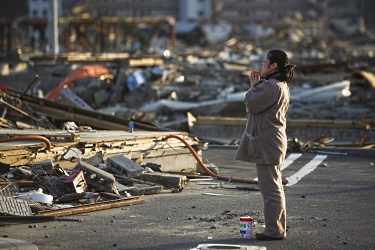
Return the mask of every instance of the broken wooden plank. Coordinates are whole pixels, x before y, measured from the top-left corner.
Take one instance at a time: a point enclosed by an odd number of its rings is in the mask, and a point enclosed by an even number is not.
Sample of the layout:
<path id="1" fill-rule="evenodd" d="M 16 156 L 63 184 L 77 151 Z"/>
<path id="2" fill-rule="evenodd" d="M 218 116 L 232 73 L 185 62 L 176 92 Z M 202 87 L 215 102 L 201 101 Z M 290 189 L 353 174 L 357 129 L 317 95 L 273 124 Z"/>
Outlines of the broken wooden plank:
<path id="1" fill-rule="evenodd" d="M 1 98 L 0 99 L 0 103 L 1 103 L 14 110 L 18 112 L 26 117 L 31 118 L 33 120 L 38 122 L 39 120 L 37 118 L 30 115 L 26 112 L 20 109 L 5 101 Z"/>
<path id="2" fill-rule="evenodd" d="M 34 215 L 26 216 L 18 216 L 8 215 L 6 216 L 0 216 L 0 221 L 2 224 L 6 223 L 11 224 L 30 223 L 34 223 L 38 222 L 39 223 L 53 221 L 75 221 L 79 222 L 83 220 L 80 218 L 59 218 L 55 216 L 32 216 Z"/>
<path id="3" fill-rule="evenodd" d="M 79 205 L 74 207 L 68 208 L 63 208 L 54 210 L 50 210 L 40 211 L 36 213 L 36 216 L 58 216 L 56 217 L 71 215 L 91 212 L 96 211 L 104 210 L 112 208 L 116 208 L 125 206 L 129 206 L 133 205 L 142 204 L 146 201 L 137 196 L 135 197 L 127 197 L 119 200 L 109 201 L 104 201 L 99 203 L 93 204 Z"/>
<path id="4" fill-rule="evenodd" d="M 142 58 L 138 59 L 129 59 L 129 66 L 132 67 L 145 67 L 156 66 L 160 66 L 164 64 L 164 60 L 160 58 Z"/>
<path id="5" fill-rule="evenodd" d="M 37 112 L 39 112 L 56 119 L 65 120 L 69 120 L 85 124 L 94 124 L 97 128 L 114 130 L 115 129 L 124 130 L 128 131 L 128 124 L 130 120 L 111 115 L 103 114 L 99 112 L 86 110 L 84 109 L 49 100 L 25 94 L 21 100 L 25 102 L 33 108 Z M 152 124 L 144 122 L 138 121 L 133 121 L 136 128 L 141 130 L 152 131 L 157 131 L 160 129 Z M 11 88 L 7 89 L 15 93 L 19 93 L 19 91 Z M 16 94 L 14 97 L 18 97 Z"/>

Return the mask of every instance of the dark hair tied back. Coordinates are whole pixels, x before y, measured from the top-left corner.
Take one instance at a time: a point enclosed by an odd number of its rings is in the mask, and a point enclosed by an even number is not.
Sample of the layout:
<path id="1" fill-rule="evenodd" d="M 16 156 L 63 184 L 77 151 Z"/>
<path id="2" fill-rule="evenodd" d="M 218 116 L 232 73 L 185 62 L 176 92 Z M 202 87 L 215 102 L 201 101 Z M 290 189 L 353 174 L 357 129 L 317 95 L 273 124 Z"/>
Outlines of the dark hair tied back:
<path id="1" fill-rule="evenodd" d="M 278 49 L 273 49 L 275 50 L 270 50 L 267 55 L 268 60 L 269 58 L 270 64 L 275 63 L 278 65 L 278 73 L 279 73 L 276 77 L 276 79 L 283 81 L 285 81 L 289 83 L 292 79 L 293 77 L 293 72 L 296 65 L 290 64 L 289 63 L 289 59 L 287 54 L 283 51 Z"/>

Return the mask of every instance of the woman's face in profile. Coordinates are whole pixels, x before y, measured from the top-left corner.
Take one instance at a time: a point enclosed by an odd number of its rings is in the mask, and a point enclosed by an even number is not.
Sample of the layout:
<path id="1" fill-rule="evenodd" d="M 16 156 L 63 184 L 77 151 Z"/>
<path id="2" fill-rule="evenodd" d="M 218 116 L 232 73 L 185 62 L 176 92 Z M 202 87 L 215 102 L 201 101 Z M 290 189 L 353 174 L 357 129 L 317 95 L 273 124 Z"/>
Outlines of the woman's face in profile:
<path id="1" fill-rule="evenodd" d="M 266 57 L 265 57 L 261 64 L 260 75 L 261 77 L 265 77 L 271 73 L 273 72 L 268 58 Z"/>

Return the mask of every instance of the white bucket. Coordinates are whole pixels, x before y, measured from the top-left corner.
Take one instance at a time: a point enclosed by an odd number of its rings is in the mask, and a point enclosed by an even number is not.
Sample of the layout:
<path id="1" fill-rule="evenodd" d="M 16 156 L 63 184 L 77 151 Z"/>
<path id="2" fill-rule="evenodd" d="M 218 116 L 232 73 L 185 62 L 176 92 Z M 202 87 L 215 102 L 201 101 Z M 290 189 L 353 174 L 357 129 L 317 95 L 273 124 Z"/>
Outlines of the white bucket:
<path id="1" fill-rule="evenodd" d="M 251 217 L 240 217 L 240 237 L 242 238 L 249 239 L 253 238 L 252 227 L 253 229 L 253 218 Z"/>

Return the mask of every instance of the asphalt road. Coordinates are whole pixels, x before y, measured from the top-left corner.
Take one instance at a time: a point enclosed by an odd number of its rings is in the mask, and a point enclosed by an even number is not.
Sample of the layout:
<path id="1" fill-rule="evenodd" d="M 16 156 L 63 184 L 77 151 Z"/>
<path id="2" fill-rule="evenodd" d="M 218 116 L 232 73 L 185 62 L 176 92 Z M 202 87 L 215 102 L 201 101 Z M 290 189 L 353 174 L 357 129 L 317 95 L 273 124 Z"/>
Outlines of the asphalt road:
<path id="1" fill-rule="evenodd" d="M 240 189 L 243 184 L 214 181 L 201 181 L 189 182 L 181 193 L 164 192 L 158 195 L 144 196 L 145 204 L 111 209 L 73 216 L 77 218 L 84 218 L 83 222 L 56 221 L 43 223 L 31 223 L 1 226 L 0 235 L 33 243 L 40 249 L 104 249 L 165 250 L 192 249 L 201 244 L 224 244 L 231 245 L 262 246 L 271 249 L 375 249 L 375 221 L 374 216 L 375 194 L 375 157 L 351 156 L 328 154 L 323 162 L 313 168 L 315 153 L 304 153 L 283 170 L 284 179 L 290 177 L 301 171 L 309 174 L 297 178 L 295 184 L 285 187 L 287 203 L 287 238 L 282 241 L 263 242 L 252 239 L 242 239 L 239 234 L 239 221 L 241 216 L 252 216 L 255 220 L 254 233 L 262 231 L 263 214 L 262 209 L 263 205 L 259 191 Z M 211 147 L 203 153 L 205 161 L 218 166 L 220 175 L 248 179 L 256 179 L 256 172 L 250 163 L 240 162 L 233 159 L 235 148 L 225 147 Z"/>

